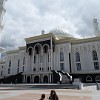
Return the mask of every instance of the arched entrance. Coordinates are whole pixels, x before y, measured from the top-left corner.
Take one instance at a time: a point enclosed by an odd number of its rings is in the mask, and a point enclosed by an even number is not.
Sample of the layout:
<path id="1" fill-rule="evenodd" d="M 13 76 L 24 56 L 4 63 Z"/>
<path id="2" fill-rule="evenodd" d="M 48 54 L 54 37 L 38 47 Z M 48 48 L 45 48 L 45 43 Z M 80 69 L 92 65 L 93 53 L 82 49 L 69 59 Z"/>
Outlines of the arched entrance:
<path id="1" fill-rule="evenodd" d="M 43 79 L 44 84 L 45 83 L 48 83 L 48 76 L 46 74 Z"/>
<path id="2" fill-rule="evenodd" d="M 39 76 L 35 76 L 34 79 L 34 83 L 39 83 Z"/>
<path id="3" fill-rule="evenodd" d="M 27 79 L 27 83 L 30 83 L 30 76 L 28 76 Z"/>

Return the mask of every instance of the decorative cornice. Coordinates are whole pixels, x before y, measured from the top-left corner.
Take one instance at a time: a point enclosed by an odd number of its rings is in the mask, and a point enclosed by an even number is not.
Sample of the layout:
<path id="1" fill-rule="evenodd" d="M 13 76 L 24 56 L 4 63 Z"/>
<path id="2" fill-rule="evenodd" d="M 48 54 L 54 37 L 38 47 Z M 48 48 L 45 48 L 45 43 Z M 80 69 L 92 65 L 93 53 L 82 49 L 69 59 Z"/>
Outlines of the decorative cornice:
<path id="1" fill-rule="evenodd" d="M 89 42 L 100 41 L 100 36 L 96 37 L 88 38 L 82 39 L 72 40 L 72 42 L 70 43 L 75 44 L 85 43 Z"/>
<path id="2" fill-rule="evenodd" d="M 22 46 L 18 48 L 20 49 L 18 50 L 26 50 L 26 46 Z"/>
<path id="3" fill-rule="evenodd" d="M 10 50 L 12 51 L 7 51 L 6 54 L 10 54 L 19 53 L 19 50 Z"/>
<path id="4" fill-rule="evenodd" d="M 74 40 L 76 40 L 76 38 L 68 37 L 64 37 L 66 38 L 60 39 L 55 41 L 56 44 L 60 44 L 70 42 Z"/>
<path id="5" fill-rule="evenodd" d="M 51 37 L 51 36 L 55 39 L 56 39 L 55 35 L 53 33 L 49 33 L 47 34 L 43 34 L 41 35 L 28 38 L 25 38 L 26 43 L 27 42 L 40 39 Z"/>

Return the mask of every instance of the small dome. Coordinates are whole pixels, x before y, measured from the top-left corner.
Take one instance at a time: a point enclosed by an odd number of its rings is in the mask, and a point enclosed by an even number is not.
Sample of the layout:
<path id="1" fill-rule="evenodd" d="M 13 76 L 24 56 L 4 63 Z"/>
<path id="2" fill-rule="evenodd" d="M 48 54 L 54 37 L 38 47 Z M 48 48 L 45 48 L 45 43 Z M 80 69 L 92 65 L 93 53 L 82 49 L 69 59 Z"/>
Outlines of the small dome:
<path id="1" fill-rule="evenodd" d="M 66 37 L 74 37 L 70 34 L 69 33 L 67 30 L 61 29 L 55 28 L 57 29 L 54 29 L 48 32 L 51 33 L 52 33 L 59 39 Z"/>

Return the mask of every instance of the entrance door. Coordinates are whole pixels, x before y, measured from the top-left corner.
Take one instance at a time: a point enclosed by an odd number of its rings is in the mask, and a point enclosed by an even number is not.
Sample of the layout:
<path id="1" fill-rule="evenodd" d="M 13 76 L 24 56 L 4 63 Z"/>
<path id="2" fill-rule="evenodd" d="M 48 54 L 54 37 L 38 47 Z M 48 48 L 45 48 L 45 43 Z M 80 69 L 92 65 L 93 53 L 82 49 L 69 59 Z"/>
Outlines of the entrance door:
<path id="1" fill-rule="evenodd" d="M 45 74 L 43 81 L 44 83 L 48 83 L 48 78 Z"/>
<path id="2" fill-rule="evenodd" d="M 35 76 L 34 79 L 34 83 L 39 83 L 39 76 Z"/>
<path id="3" fill-rule="evenodd" d="M 30 83 L 30 76 L 28 76 L 27 79 L 27 83 Z"/>

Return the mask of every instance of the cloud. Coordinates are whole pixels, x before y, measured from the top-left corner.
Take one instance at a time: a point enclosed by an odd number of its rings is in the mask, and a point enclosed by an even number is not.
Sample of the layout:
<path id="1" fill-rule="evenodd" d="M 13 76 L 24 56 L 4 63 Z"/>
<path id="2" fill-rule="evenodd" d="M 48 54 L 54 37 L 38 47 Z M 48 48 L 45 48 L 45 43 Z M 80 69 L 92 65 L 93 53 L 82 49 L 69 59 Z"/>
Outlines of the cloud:
<path id="1" fill-rule="evenodd" d="M 79 36 L 84 37 L 94 36 L 93 31 L 92 21 L 94 16 L 96 16 L 99 20 L 100 18 L 100 13 L 99 15 L 100 9 L 100 1 L 98 0 L 76 0 L 78 1 L 72 0 L 31 0 L 8 0 L 6 3 L 6 13 L 4 17 L 3 24 L 4 22 L 4 30 L 2 31 L 1 40 L 1 45 L 6 49 L 11 49 L 25 44 L 24 38 L 32 36 L 41 34 L 41 30 L 43 29 L 47 32 L 49 32 L 49 30 L 51 30 L 57 27 L 61 27 L 67 30 L 72 34 L 75 36 Z"/>

